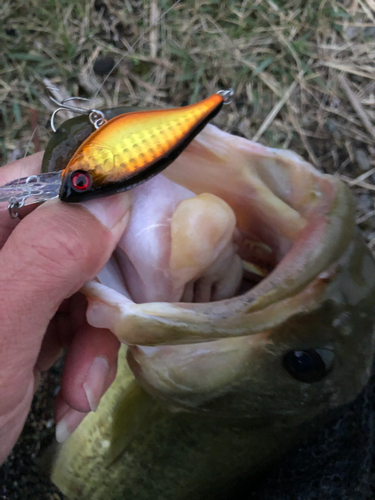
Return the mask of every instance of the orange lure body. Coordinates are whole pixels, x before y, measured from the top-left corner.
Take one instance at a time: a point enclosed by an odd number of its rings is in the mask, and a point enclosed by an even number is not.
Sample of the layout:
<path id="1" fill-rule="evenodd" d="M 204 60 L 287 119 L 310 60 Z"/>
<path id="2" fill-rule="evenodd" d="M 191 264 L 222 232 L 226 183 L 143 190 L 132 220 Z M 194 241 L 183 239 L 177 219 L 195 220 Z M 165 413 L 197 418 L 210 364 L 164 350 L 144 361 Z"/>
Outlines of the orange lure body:
<path id="1" fill-rule="evenodd" d="M 117 116 L 104 123 L 81 144 L 62 173 L 62 181 L 60 196 L 61 201 L 79 202 L 101 196 L 105 196 L 130 189 L 150 178 L 166 168 L 186 147 L 203 128 L 220 110 L 226 99 L 218 93 L 202 101 L 185 107 L 170 109 L 133 112 Z"/>

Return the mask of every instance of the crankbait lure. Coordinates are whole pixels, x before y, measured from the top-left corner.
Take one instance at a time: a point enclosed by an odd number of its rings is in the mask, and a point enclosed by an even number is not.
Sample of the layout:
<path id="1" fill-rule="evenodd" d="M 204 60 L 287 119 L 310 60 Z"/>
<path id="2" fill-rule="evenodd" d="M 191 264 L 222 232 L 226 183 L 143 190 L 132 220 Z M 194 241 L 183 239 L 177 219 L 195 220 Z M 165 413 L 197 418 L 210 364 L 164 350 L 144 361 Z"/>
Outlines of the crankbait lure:
<path id="1" fill-rule="evenodd" d="M 61 170 L 43 173 L 14 181 L 0 187 L 0 201 L 8 201 L 10 217 L 16 217 L 18 209 L 24 205 L 41 202 L 59 196 L 61 201 L 75 203 L 128 190 L 144 182 L 163 170 L 172 163 L 202 129 L 219 111 L 233 93 L 232 89 L 225 91 L 220 91 L 202 101 L 185 107 L 159 110 L 135 111 L 123 113 L 108 120 L 102 111 L 90 110 L 89 121 L 94 131 L 89 128 L 83 134 L 87 136 L 81 143 L 72 148 L 73 153 L 69 155 L 67 165 L 58 166 Z M 62 107 L 77 112 L 88 112 L 84 110 L 54 101 Z M 52 116 L 52 125 L 54 130 L 53 119 L 58 110 Z"/>

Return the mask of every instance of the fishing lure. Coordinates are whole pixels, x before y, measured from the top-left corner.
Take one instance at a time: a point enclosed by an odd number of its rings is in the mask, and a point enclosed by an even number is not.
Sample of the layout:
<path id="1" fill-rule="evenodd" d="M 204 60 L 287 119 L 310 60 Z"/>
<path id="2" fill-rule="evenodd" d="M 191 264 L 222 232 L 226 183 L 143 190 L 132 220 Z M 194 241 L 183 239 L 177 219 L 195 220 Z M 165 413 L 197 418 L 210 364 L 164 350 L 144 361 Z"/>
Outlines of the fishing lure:
<path id="1" fill-rule="evenodd" d="M 131 189 L 149 179 L 169 166 L 204 127 L 220 110 L 223 104 L 227 103 L 234 90 L 220 91 L 200 102 L 184 107 L 169 109 L 125 112 L 108 119 L 109 113 L 95 110 L 89 110 L 89 120 L 77 120 L 82 126 L 80 130 L 84 137 L 79 142 L 68 147 L 65 165 L 57 164 L 43 169 L 56 170 L 16 180 L 0 187 L 0 201 L 8 201 L 10 217 L 16 217 L 18 209 L 25 205 L 41 202 L 59 196 L 61 201 L 75 203 L 110 195 Z M 54 113 L 51 120 L 52 128 L 56 132 L 53 119 L 58 111 L 65 108 L 77 112 L 88 112 L 66 104 L 66 100 L 61 103 L 55 101 L 60 107 Z M 53 147 L 48 153 L 48 158 L 53 157 Z M 84 127 L 88 122 L 90 127 Z"/>

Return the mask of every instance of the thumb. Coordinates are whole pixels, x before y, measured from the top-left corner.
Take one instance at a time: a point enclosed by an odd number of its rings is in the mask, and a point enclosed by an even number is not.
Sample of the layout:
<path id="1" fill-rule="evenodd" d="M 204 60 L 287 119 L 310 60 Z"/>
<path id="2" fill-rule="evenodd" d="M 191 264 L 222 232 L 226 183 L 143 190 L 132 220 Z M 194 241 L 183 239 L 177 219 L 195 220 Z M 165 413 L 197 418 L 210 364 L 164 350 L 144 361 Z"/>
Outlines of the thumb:
<path id="1" fill-rule="evenodd" d="M 130 214 L 131 194 L 127 192 L 97 201 L 91 201 L 81 205 L 70 205 L 54 200 L 39 207 L 20 222 L 9 237 L 0 253 L 0 341 L 0 387 L 25 387 L 29 384 L 32 373 L 47 326 L 63 300 L 78 291 L 85 282 L 93 278 L 107 262 L 127 224 Z"/>

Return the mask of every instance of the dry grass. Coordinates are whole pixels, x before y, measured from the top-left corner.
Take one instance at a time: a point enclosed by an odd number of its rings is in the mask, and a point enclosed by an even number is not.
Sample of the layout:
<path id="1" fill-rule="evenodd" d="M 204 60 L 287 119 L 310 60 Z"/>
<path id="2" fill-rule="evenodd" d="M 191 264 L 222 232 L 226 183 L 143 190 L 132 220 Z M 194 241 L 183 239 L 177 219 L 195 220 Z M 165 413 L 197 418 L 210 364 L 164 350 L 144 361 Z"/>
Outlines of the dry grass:
<path id="1" fill-rule="evenodd" d="M 43 78 L 48 78 L 70 95 L 94 96 L 105 77 L 94 74 L 93 65 L 98 58 L 109 57 L 121 62 L 100 91 L 96 105 L 112 106 L 122 103 L 152 106 L 181 105 L 196 101 L 221 88 L 235 87 L 236 93 L 232 106 L 218 117 L 217 124 L 226 129 L 275 147 L 292 148 L 324 171 L 341 175 L 349 181 L 371 170 L 369 175 L 357 182 L 361 225 L 370 231 L 369 238 L 375 239 L 375 226 L 373 214 L 374 208 L 370 194 L 373 190 L 375 155 L 375 0 L 227 0 L 183 0 L 152 28 L 158 18 L 174 3 L 170 0 L 89 0 L 83 2 L 48 0 L 8 0 L 0 6 L 0 13 L 6 30 L 0 34 L 2 52 L 0 59 L 0 96 L 1 128 L 0 149 L 2 163 L 23 155 L 35 124 L 45 126 L 53 108 L 44 96 Z M 31 150 L 44 147 L 49 133 L 38 128 Z M 133 50 L 132 44 L 141 36 Z"/>

